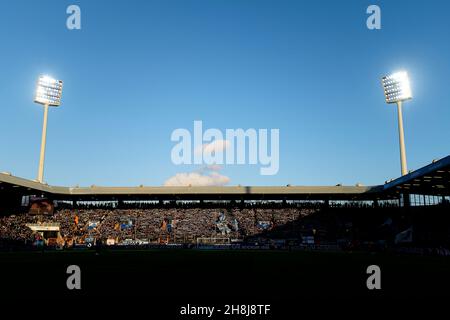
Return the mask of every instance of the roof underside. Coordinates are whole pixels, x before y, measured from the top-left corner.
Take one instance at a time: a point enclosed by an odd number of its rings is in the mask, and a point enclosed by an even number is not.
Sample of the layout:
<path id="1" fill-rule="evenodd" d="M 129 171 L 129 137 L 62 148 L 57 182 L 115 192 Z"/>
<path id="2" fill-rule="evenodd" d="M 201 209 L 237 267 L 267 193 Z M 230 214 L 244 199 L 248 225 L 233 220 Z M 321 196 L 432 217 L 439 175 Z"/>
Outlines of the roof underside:
<path id="1" fill-rule="evenodd" d="M 420 194 L 427 195 L 446 196 L 450 196 L 450 155 L 440 160 L 435 161 L 428 165 L 396 179 L 384 185 L 384 190 L 397 193 Z"/>

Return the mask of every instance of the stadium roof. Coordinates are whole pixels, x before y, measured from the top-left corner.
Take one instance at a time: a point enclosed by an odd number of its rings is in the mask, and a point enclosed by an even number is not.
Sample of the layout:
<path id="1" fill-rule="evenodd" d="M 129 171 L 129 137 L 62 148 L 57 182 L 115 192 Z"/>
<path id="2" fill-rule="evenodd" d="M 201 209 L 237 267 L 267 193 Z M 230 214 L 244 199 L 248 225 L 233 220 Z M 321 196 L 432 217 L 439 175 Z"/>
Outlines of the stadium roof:
<path id="1" fill-rule="evenodd" d="M 417 170 L 413 171 L 406 175 L 398 178 L 389 182 L 384 185 L 384 190 L 398 193 L 421 194 L 427 195 L 450 196 L 450 155 L 442 159 L 434 161 L 430 164 Z"/>
<path id="2" fill-rule="evenodd" d="M 7 173 L 0 173 L 0 193 L 4 194 L 25 195 L 37 195 L 44 196 L 54 199 L 73 200 L 202 200 L 214 199 L 219 200 L 243 199 L 276 200 L 357 200 L 388 199 L 397 198 L 400 193 L 435 195 L 446 196 L 450 195 L 450 155 L 424 167 L 387 183 L 385 185 L 373 186 L 263 186 L 256 187 L 248 186 L 199 187 L 195 186 L 177 187 L 152 187 L 148 186 L 126 187 L 103 187 L 99 186 L 83 187 L 67 187 L 53 186 L 17 177 Z"/>
<path id="3" fill-rule="evenodd" d="M 307 199 L 315 200 L 328 199 L 371 199 L 377 196 L 380 186 L 283 186 L 275 186 L 271 187 L 267 186 L 256 187 L 246 186 L 200 187 L 196 186 L 178 187 L 150 187 L 146 186 L 130 187 L 103 187 L 99 186 L 83 187 L 65 187 L 51 186 L 34 181 L 13 176 L 8 174 L 0 173 L 0 191 L 27 194 L 40 194 L 57 199 L 88 200 L 121 199 L 125 200 L 140 199 L 184 199 L 188 200 L 205 199 Z"/>

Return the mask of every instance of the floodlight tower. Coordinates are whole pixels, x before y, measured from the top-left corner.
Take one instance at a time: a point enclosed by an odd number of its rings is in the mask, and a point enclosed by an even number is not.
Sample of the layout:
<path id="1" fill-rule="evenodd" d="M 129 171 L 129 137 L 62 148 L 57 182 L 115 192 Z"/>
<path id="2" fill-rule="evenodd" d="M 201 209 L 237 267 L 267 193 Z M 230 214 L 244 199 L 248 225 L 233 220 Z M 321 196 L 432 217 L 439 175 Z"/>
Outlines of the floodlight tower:
<path id="1" fill-rule="evenodd" d="M 48 111 L 49 106 L 53 106 L 56 107 L 60 105 L 61 100 L 63 83 L 61 80 L 57 80 L 45 75 L 43 75 L 38 78 L 35 97 L 33 102 L 40 104 L 44 106 L 44 114 L 42 134 L 40 154 L 39 167 L 38 172 L 38 176 L 37 180 L 41 183 L 43 183 L 44 166 L 45 154 Z"/>
<path id="2" fill-rule="evenodd" d="M 401 170 L 401 174 L 404 175 L 408 174 L 407 165 L 406 154 L 404 136 L 403 121 L 402 112 L 402 102 L 412 98 L 412 94 L 408 75 L 406 71 L 400 71 L 382 78 L 382 83 L 387 104 L 397 103 L 398 119 L 399 140 L 400 148 Z"/>

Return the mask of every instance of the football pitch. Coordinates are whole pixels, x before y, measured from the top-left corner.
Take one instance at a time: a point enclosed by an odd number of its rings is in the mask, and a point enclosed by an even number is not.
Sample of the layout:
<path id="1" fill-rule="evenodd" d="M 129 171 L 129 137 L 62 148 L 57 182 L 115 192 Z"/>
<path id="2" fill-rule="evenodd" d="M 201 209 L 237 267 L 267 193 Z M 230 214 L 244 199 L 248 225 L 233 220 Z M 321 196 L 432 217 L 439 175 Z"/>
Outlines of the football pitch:
<path id="1" fill-rule="evenodd" d="M 172 250 L 105 250 L 98 252 L 91 250 L 31 252 L 0 252 L 2 295 L 19 297 L 34 291 L 44 295 L 61 298 L 70 297 L 88 298 L 95 297 L 145 297 L 157 299 L 165 298 L 180 301 L 188 300 L 217 301 L 227 299 L 280 300 L 317 297 L 337 299 L 353 297 L 408 298 L 422 298 L 445 295 L 450 283 L 450 257 L 426 257 L 406 255 L 329 252 L 228 250 Z M 381 271 L 381 290 L 368 290 L 366 283 L 368 276 L 367 267 L 371 265 L 378 265 Z M 69 290 L 66 285 L 68 277 L 67 268 L 72 265 L 79 266 L 81 277 L 81 290 Z"/>

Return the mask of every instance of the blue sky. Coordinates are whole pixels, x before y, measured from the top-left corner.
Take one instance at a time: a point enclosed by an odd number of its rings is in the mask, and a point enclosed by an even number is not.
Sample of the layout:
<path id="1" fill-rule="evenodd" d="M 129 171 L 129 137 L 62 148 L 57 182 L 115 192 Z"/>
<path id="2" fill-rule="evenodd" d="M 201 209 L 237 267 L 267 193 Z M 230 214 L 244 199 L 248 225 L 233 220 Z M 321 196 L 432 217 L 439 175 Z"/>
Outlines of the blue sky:
<path id="1" fill-rule="evenodd" d="M 405 134 L 409 169 L 415 169 L 450 153 L 450 89 L 450 18 L 450 3 L 445 1 L 325 1 L 225 0 L 114 1 L 98 0 L 50 0 L 0 2 L 0 99 L 0 171 L 8 171 L 17 176 L 34 179 L 37 171 L 43 111 L 33 100 L 35 80 L 43 73 L 65 80 L 62 107 L 50 109 L 45 179 L 51 185 L 160 185 L 179 172 L 191 172 L 199 167 L 172 164 L 170 154 L 174 143 L 169 140 L 172 130 L 179 128 L 193 129 L 193 120 L 202 120 L 205 128 L 263 128 L 280 130 L 280 170 L 276 176 L 260 176 L 258 165 L 226 165 L 219 173 L 230 178 L 230 185 L 291 185 L 379 184 L 400 174 L 396 108 L 385 104 L 379 77 L 402 68 L 410 73 L 414 99 L 404 105 Z M 82 15 L 82 30 L 66 29 L 66 8 L 72 4 L 80 5 Z M 381 6 L 382 30 L 366 29 L 366 9 L 371 3 Z"/>

